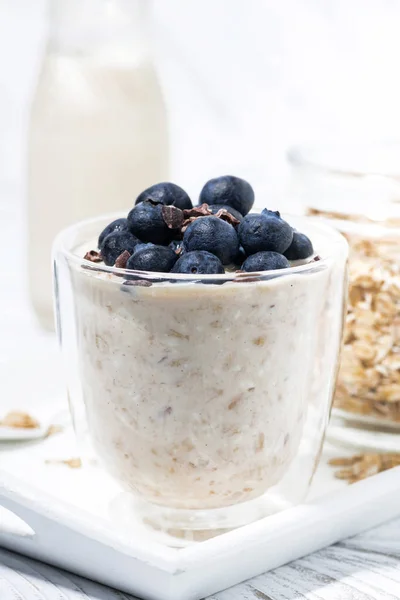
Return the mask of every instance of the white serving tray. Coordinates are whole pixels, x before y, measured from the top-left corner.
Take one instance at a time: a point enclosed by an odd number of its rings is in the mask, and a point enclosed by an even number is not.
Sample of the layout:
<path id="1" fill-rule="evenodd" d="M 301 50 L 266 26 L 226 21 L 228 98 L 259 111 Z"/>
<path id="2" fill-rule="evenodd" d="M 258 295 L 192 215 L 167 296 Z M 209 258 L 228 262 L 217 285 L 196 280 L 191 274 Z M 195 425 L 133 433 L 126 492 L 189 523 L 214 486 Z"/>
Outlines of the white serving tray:
<path id="1" fill-rule="evenodd" d="M 48 467 L 54 487 L 52 494 L 31 481 L 36 477 L 43 483 L 39 472 L 21 477 L 21 452 L 19 459 L 7 460 L 7 470 L 0 471 L 0 521 L 0 545 L 12 550 L 63 568 L 132 594 L 151 600 L 197 600 L 367 529 L 400 515 L 400 467 L 349 486 L 340 485 L 337 491 L 330 492 L 304 504 L 203 542 L 195 543 L 183 548 L 169 547 L 162 538 L 158 539 L 140 528 L 127 530 L 115 527 L 95 502 L 101 491 L 93 481 L 88 482 L 84 470 L 80 469 L 73 473 L 64 467 Z M 69 490 L 84 488 L 93 490 L 85 509 L 81 498 L 63 500 Z M 64 489 L 57 474 L 62 468 Z M 10 473 L 10 464 L 20 476 Z M 9 511 L 20 519 L 10 518 Z M 11 455 L 0 453 L 0 458 Z"/>

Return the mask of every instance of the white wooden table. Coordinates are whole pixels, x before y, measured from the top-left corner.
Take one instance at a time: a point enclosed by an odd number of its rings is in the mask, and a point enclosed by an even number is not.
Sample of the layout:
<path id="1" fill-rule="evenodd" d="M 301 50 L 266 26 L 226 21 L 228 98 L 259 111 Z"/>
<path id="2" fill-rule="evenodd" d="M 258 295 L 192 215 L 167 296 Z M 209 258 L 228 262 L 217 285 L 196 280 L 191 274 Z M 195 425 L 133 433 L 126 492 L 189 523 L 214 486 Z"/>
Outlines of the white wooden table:
<path id="1" fill-rule="evenodd" d="M 368 532 L 303 558 L 220 593 L 213 595 L 209 600 L 368 600 L 396 600 L 400 598 L 400 518 Z M 0 600 L 127 600 L 133 597 L 90 581 L 4 550 L 0 549 Z"/>

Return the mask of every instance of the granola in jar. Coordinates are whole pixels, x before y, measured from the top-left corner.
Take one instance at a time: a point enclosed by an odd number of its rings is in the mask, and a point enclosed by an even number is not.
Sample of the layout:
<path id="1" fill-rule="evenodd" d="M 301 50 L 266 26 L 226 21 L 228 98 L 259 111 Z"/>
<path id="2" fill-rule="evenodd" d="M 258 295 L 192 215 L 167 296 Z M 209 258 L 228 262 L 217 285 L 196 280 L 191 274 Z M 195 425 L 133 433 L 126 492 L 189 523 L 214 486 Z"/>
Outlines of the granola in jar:
<path id="1" fill-rule="evenodd" d="M 337 409 L 362 416 L 364 420 L 372 422 L 377 421 L 400 428 L 400 258 L 399 231 L 396 227 L 396 222 L 377 224 L 366 218 L 327 213 L 310 208 L 309 214 L 328 219 L 330 223 L 336 226 L 346 238 L 349 244 L 349 280 L 347 313 L 345 321 L 344 335 L 340 366 L 334 404 Z"/>
<path id="2" fill-rule="evenodd" d="M 329 437 L 340 443 L 374 451 L 395 452 L 399 451 L 400 412 L 400 144 L 396 142 L 355 142 L 345 139 L 332 142 L 305 145 L 292 148 L 288 154 L 291 171 L 289 196 L 295 203 L 296 209 L 334 227 L 346 237 L 349 245 L 349 273 L 348 300 L 340 367 L 334 402 L 334 416 Z"/>

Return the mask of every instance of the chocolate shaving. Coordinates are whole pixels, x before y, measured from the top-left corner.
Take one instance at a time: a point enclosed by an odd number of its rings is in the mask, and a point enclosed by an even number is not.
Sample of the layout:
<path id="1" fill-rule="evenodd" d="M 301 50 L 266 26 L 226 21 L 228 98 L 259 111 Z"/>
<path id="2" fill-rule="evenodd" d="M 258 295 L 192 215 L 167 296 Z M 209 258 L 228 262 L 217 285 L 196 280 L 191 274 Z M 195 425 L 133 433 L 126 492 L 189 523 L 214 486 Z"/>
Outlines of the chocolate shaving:
<path id="1" fill-rule="evenodd" d="M 117 258 L 115 262 L 115 267 L 125 269 L 126 267 L 127 262 L 131 255 L 127 250 L 124 250 Z"/>
<path id="2" fill-rule="evenodd" d="M 220 209 L 214 216 L 223 220 L 234 226 L 238 225 L 241 222 L 229 212 L 225 209 Z"/>
<path id="3" fill-rule="evenodd" d="M 93 266 L 85 265 L 87 264 L 82 264 L 81 266 L 83 269 L 93 271 L 102 273 L 103 272 L 104 272 L 103 268 L 97 268 Z"/>
<path id="4" fill-rule="evenodd" d="M 92 262 L 97 263 L 102 262 L 102 260 L 103 260 L 100 252 L 93 250 L 91 250 L 85 253 L 84 259 Z"/>
<path id="5" fill-rule="evenodd" d="M 313 259 L 314 262 L 322 260 L 320 259 L 322 258 L 318 255 L 316 255 Z"/>
<path id="6" fill-rule="evenodd" d="M 183 215 L 185 219 L 195 218 L 199 217 L 212 215 L 212 212 L 207 204 L 202 204 L 202 205 L 194 207 L 190 209 L 184 209 L 183 211 Z"/>
<path id="7" fill-rule="evenodd" d="M 205 203 L 200 206 L 195 207 L 191 209 L 187 209 L 183 210 L 184 221 L 183 222 L 181 231 L 184 233 L 190 224 L 198 218 L 206 216 L 214 216 L 223 220 L 235 227 L 241 222 L 233 216 L 228 210 L 224 209 L 219 209 L 218 212 L 213 215 L 212 210 L 210 209 L 208 204 Z"/>
<path id="8" fill-rule="evenodd" d="M 194 222 L 198 218 L 200 217 L 191 217 L 189 218 L 184 220 L 183 225 L 182 223 L 181 233 L 183 234 L 192 222 Z"/>
<path id="9" fill-rule="evenodd" d="M 232 280 L 232 283 L 244 283 L 260 281 L 260 278 L 258 277 L 245 277 L 241 278 L 236 278 Z"/>
<path id="10" fill-rule="evenodd" d="M 124 282 L 123 285 L 128 286 L 129 286 L 150 287 L 152 284 L 152 282 L 148 280 L 128 280 Z"/>
<path id="11" fill-rule="evenodd" d="M 184 212 L 180 209 L 176 207 L 171 205 L 162 206 L 162 214 L 164 221 L 169 229 L 179 229 L 182 227 L 184 220 Z"/>

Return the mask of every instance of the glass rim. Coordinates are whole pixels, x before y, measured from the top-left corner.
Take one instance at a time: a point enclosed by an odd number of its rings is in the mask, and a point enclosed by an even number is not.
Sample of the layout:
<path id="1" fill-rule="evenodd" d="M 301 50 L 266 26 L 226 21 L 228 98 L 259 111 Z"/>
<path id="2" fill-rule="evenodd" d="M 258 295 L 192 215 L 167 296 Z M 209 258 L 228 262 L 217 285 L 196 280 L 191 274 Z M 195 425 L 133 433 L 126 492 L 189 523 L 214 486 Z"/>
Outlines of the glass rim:
<path id="1" fill-rule="evenodd" d="M 114 275 L 120 278 L 124 276 L 128 279 L 134 275 L 136 280 L 156 280 L 160 283 L 176 281 L 193 282 L 203 281 L 208 282 L 215 281 L 220 282 L 239 281 L 244 282 L 259 281 L 272 277 L 318 271 L 327 266 L 340 254 L 340 250 L 347 250 L 348 245 L 344 236 L 333 227 L 322 222 L 317 218 L 311 216 L 295 215 L 282 215 L 309 223 L 322 234 L 332 239 L 334 243 L 329 247 L 336 249 L 325 256 L 313 255 L 319 257 L 309 262 L 280 269 L 252 272 L 234 271 L 221 274 L 192 274 L 164 272 L 140 271 L 108 266 L 103 263 L 95 263 L 80 256 L 72 251 L 67 243 L 78 231 L 102 221 L 106 224 L 126 215 L 120 211 L 115 213 L 105 213 L 99 216 L 79 221 L 60 231 L 54 240 L 52 254 L 55 260 L 57 253 L 61 253 L 69 262 L 87 270 Z"/>
<path id="2" fill-rule="evenodd" d="M 349 140 L 349 141 L 342 140 L 324 143 L 314 143 L 294 145 L 287 151 L 286 156 L 289 163 L 293 166 L 307 168 L 329 174 L 351 177 L 365 177 L 370 176 L 381 177 L 396 180 L 400 180 L 400 160 L 399 163 L 399 170 L 395 172 L 389 168 L 382 168 L 378 166 L 375 168 L 361 168 L 350 164 L 346 167 L 342 166 L 338 163 L 323 158 L 323 153 L 337 151 L 339 156 L 345 151 L 353 150 L 355 155 L 365 154 L 369 151 L 371 156 L 381 150 L 387 151 L 396 150 L 400 157 L 400 142 L 396 141 L 365 141 L 367 142 Z"/>

